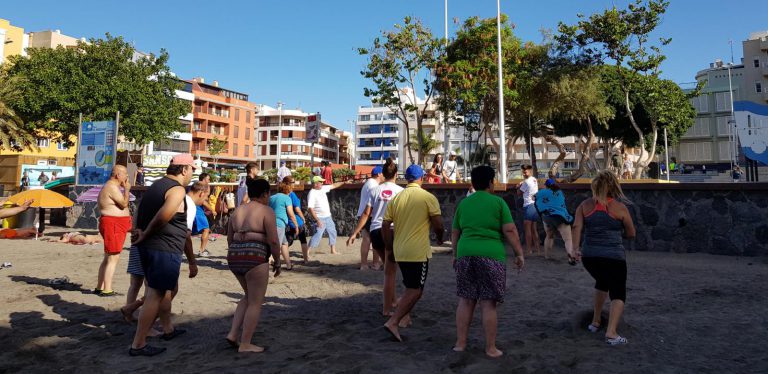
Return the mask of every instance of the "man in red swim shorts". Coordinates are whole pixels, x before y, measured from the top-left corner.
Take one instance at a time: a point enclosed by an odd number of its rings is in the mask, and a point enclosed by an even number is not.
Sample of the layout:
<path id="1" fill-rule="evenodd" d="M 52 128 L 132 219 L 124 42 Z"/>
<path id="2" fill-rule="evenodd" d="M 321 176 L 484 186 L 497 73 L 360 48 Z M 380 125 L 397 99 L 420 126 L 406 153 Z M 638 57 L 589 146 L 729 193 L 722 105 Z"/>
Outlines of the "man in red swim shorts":
<path id="1" fill-rule="evenodd" d="M 97 286 L 93 293 L 103 297 L 118 295 L 112 288 L 112 279 L 128 232 L 132 226 L 129 208 L 130 183 L 128 181 L 127 169 L 121 165 L 116 165 L 113 169 L 111 177 L 100 191 L 98 198 L 98 204 L 100 212 L 99 231 L 104 240 L 104 257 L 99 269 Z"/>

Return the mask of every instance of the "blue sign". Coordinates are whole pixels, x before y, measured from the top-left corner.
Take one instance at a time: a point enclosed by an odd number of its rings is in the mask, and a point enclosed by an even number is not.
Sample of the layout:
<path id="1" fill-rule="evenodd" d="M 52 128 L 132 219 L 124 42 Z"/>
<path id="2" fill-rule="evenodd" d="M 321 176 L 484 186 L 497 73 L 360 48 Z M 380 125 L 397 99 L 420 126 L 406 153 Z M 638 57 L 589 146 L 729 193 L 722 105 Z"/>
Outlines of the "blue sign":
<path id="1" fill-rule="evenodd" d="M 96 121 L 94 122 L 82 122 L 78 139 L 76 172 L 76 185 L 104 185 L 109 179 L 116 160 L 117 132 L 117 121 Z"/>

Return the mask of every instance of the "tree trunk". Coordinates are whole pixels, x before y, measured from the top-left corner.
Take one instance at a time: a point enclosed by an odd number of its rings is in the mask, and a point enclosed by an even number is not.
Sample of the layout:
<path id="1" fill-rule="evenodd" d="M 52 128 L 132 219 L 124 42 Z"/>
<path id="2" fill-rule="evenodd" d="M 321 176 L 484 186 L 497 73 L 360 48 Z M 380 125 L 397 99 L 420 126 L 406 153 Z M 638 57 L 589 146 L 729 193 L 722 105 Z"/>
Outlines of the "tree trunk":
<path id="1" fill-rule="evenodd" d="M 408 157 L 410 161 L 410 164 L 414 164 L 414 160 L 412 152 L 412 149 L 410 145 L 411 141 L 410 140 L 410 129 L 407 122 L 404 123 L 405 133 L 405 139 L 407 140 L 404 145 L 407 150 L 408 154 Z"/>
<path id="2" fill-rule="evenodd" d="M 537 162 L 535 151 L 533 148 L 532 139 L 530 136 L 526 136 L 525 139 L 526 149 L 526 153 L 528 153 L 531 164 L 533 168 L 533 175 L 538 177 Z"/>
<path id="3" fill-rule="evenodd" d="M 554 160 L 552 165 L 549 171 L 549 178 L 555 178 L 558 172 L 560 165 L 566 157 L 566 151 L 564 146 L 559 142 L 555 136 L 551 135 L 544 135 L 545 141 L 549 142 L 553 145 L 558 148 L 559 156 Z"/>
<path id="4" fill-rule="evenodd" d="M 424 136 L 423 128 L 421 115 L 419 115 L 417 108 L 416 112 L 417 130 L 417 164 L 423 167 L 423 160 L 424 156 L 423 152 Z"/>
<path id="5" fill-rule="evenodd" d="M 655 156 L 657 147 L 656 143 L 658 140 L 658 131 L 656 123 L 652 123 L 652 135 L 651 133 L 652 141 L 650 147 L 650 149 L 647 154 L 649 156 L 645 159 L 640 159 L 636 166 L 635 173 L 635 178 L 639 179 L 642 175 L 643 170 L 648 166 Z"/>
<path id="6" fill-rule="evenodd" d="M 627 112 L 627 116 L 639 137 L 640 146 L 641 150 L 641 154 L 638 160 L 636 167 L 634 178 L 639 179 L 642 173 L 642 171 L 647 164 L 643 165 L 642 163 L 645 158 L 646 151 L 644 141 L 644 133 L 637 124 L 632 113 L 630 106 L 629 94 L 629 90 L 624 89 L 625 97 L 625 109 Z"/>
<path id="7" fill-rule="evenodd" d="M 581 149 L 581 158 L 579 162 L 579 169 L 568 177 L 566 180 L 566 182 L 570 183 L 575 181 L 585 173 L 590 156 L 592 144 L 594 143 L 595 136 L 592 128 L 591 119 L 587 117 L 587 122 L 588 136 L 586 145 Z"/>

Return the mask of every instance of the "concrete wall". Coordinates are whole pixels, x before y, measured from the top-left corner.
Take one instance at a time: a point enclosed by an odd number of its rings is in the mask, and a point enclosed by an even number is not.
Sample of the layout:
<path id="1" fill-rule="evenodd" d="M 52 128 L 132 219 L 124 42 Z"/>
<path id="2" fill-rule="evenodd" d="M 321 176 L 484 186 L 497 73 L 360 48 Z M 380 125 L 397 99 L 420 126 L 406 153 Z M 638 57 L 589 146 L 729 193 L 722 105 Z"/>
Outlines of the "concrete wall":
<path id="1" fill-rule="evenodd" d="M 626 243 L 627 248 L 632 250 L 689 253 L 698 252 L 729 255 L 758 256 L 768 256 L 768 183 L 703 184 L 629 184 L 622 187 L 632 203 L 628 206 L 637 228 L 637 238 Z M 329 199 L 332 213 L 340 235 L 348 235 L 354 229 L 360 185 L 346 185 L 330 192 Z M 427 185 L 426 188 L 436 196 L 440 202 L 446 229 L 449 235 L 453 214 L 457 205 L 465 197 L 468 185 Z M 70 210 L 67 222 L 69 226 L 94 228 L 97 221 L 95 203 L 76 206 Z M 574 212 L 580 203 L 591 196 L 588 185 L 567 185 L 563 187 L 570 212 Z M 522 232 L 522 200 L 511 185 L 507 190 L 497 192 L 509 205 L 520 232 Z M 143 188 L 134 188 L 133 193 L 140 199 Z M 297 191 L 305 204 L 306 191 Z M 74 199 L 77 195 L 72 189 L 69 196 Z"/>

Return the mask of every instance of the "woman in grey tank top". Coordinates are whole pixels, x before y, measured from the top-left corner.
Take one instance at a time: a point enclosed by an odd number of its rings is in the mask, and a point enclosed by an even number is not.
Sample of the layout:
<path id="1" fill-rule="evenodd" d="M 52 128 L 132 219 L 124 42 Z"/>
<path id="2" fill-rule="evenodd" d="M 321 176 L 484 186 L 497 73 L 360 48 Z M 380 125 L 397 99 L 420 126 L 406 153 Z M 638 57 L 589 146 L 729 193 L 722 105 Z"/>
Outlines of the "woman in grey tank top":
<path id="1" fill-rule="evenodd" d="M 592 332 L 599 331 L 601 324 L 601 313 L 606 297 L 610 297 L 610 311 L 608 324 L 605 334 L 605 341 L 610 345 L 627 344 L 627 339 L 619 335 L 616 330 L 623 311 L 626 297 L 626 282 L 627 270 L 623 243 L 623 239 L 635 238 L 635 228 L 630 214 L 625 204 L 619 201 L 626 201 L 616 176 L 609 171 L 602 171 L 593 180 L 591 186 L 593 197 L 582 202 L 576 212 L 573 227 L 573 241 L 576 258 L 582 261 L 586 269 L 595 280 L 594 308 L 592 323 L 586 327 Z"/>

